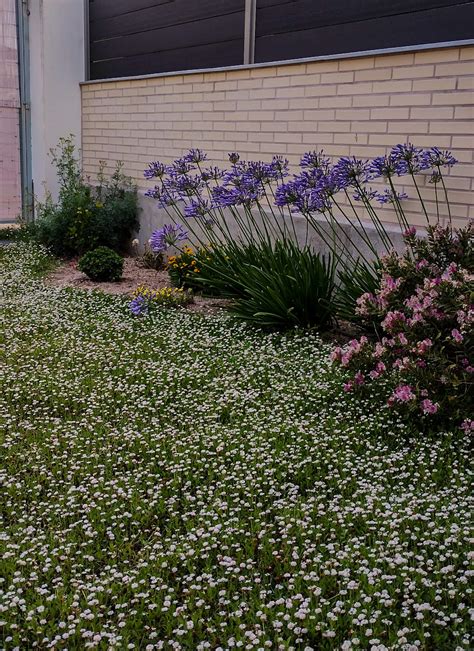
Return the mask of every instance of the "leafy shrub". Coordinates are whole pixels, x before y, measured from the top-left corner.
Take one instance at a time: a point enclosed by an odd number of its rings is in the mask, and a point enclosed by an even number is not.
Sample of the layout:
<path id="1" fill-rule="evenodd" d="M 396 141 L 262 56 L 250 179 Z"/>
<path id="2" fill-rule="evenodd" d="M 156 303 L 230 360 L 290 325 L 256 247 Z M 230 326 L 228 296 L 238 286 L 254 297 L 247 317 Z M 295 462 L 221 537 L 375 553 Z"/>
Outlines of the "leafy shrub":
<path id="1" fill-rule="evenodd" d="M 182 288 L 171 287 L 167 287 L 157 290 L 152 290 L 144 286 L 140 286 L 134 291 L 132 300 L 129 304 L 129 308 L 133 315 L 138 316 L 143 316 L 147 314 L 157 306 L 168 307 L 185 307 L 194 301 L 191 291 L 186 291 Z"/>
<path id="2" fill-rule="evenodd" d="M 392 253 L 382 260 L 381 268 L 382 278 L 379 289 L 375 293 L 367 293 L 358 299 L 358 313 L 363 320 L 380 320 L 382 335 L 380 341 L 372 342 L 366 337 L 354 340 L 345 348 L 337 348 L 333 355 L 335 362 L 356 373 L 345 386 L 346 391 L 361 390 L 368 384 L 379 383 L 386 389 L 387 404 L 390 408 L 407 413 L 413 418 L 420 417 L 440 426 L 458 423 L 466 429 L 473 428 L 474 424 L 471 420 L 473 409 L 472 375 L 474 371 L 473 346 L 474 299 L 473 226 L 458 230 L 439 226 L 429 227 L 427 239 L 418 238 L 413 228 L 405 233 L 406 249 L 403 255 Z"/>
<path id="3" fill-rule="evenodd" d="M 60 138 L 58 147 L 51 150 L 51 158 L 57 169 L 59 184 L 59 195 L 57 204 L 48 193 L 44 203 L 37 203 L 36 238 L 51 249 L 55 254 L 68 257 L 78 255 L 100 246 L 107 246 L 118 251 L 124 251 L 134 230 L 138 228 L 137 211 L 137 193 L 131 179 L 122 173 L 122 163 L 118 162 L 110 179 L 106 179 L 104 163 L 100 168 L 97 187 L 92 187 L 86 182 L 77 159 L 73 137 Z"/>
<path id="4" fill-rule="evenodd" d="M 90 251 L 89 251 L 80 258 L 78 265 L 79 270 L 86 274 L 91 280 L 99 282 L 116 281 L 121 279 L 123 271 L 123 258 L 113 250 L 106 247 L 102 246 Z"/>

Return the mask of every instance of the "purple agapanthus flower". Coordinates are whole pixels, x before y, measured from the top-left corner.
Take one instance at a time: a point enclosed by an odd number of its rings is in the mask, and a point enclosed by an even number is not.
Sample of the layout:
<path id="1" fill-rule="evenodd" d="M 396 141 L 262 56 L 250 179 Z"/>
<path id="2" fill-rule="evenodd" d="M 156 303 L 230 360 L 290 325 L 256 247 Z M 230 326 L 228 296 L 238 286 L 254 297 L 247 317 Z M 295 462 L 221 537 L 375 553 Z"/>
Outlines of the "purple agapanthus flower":
<path id="1" fill-rule="evenodd" d="M 134 316 L 142 316 L 148 314 L 148 304 L 144 296 L 138 295 L 129 303 L 129 308 L 131 312 Z"/>
<path id="2" fill-rule="evenodd" d="M 389 178 L 395 175 L 403 174 L 404 166 L 401 166 L 399 161 L 390 154 L 374 158 L 369 164 L 369 173 L 372 179 L 381 177 L 385 178 Z"/>
<path id="3" fill-rule="evenodd" d="M 150 163 L 148 167 L 144 172 L 144 177 L 149 180 L 156 178 L 162 178 L 166 172 L 166 166 L 159 161 L 155 161 Z"/>
<path id="4" fill-rule="evenodd" d="M 279 177 L 287 176 L 288 174 L 289 161 L 280 155 L 274 155 L 272 161 L 271 165 L 274 171 L 277 172 Z"/>
<path id="5" fill-rule="evenodd" d="M 219 168 L 215 166 L 210 167 L 206 168 L 201 172 L 201 177 L 204 182 L 207 182 L 212 180 L 216 181 L 224 176 L 225 172 Z"/>
<path id="6" fill-rule="evenodd" d="M 249 206 L 260 197 L 258 190 L 253 186 L 231 187 L 218 186 L 212 189 L 212 194 L 215 206 L 224 208 L 239 205 Z"/>
<path id="7" fill-rule="evenodd" d="M 448 150 L 442 150 L 436 147 L 432 147 L 432 148 L 424 152 L 424 157 L 426 164 L 430 167 L 450 167 L 454 165 L 458 162 L 452 155 Z"/>
<path id="8" fill-rule="evenodd" d="M 193 199 L 185 206 L 185 214 L 187 218 L 204 218 L 208 217 L 211 211 L 211 204 L 206 200 L 200 200 L 198 201 Z"/>
<path id="9" fill-rule="evenodd" d="M 183 157 L 175 160 L 172 165 L 168 166 L 167 171 L 171 176 L 175 176 L 188 174 L 192 170 L 196 168 L 185 158 L 187 157 Z"/>
<path id="10" fill-rule="evenodd" d="M 377 200 L 382 204 L 395 203 L 396 200 L 400 201 L 408 198 L 408 194 L 404 192 L 397 192 L 395 197 L 391 189 L 386 188 L 383 192 L 376 193 L 375 196 Z"/>
<path id="11" fill-rule="evenodd" d="M 304 176 L 301 175 L 293 180 L 281 185 L 276 189 L 275 196 L 275 201 L 276 205 L 281 207 L 288 206 L 294 211 L 306 214 L 314 212 L 323 212 L 330 207 L 330 203 L 326 194 L 309 184 Z"/>
<path id="12" fill-rule="evenodd" d="M 369 202 L 378 196 L 377 191 L 371 188 L 361 188 L 356 191 L 353 195 L 353 199 L 356 201 L 369 201 Z"/>
<path id="13" fill-rule="evenodd" d="M 398 174 L 415 174 L 421 171 L 427 170 L 430 166 L 426 158 L 425 153 L 422 148 L 417 147 L 410 143 L 406 144 L 399 144 L 392 148 L 390 155 L 397 167 Z"/>
<path id="14" fill-rule="evenodd" d="M 189 163 L 193 164 L 197 164 L 207 160 L 207 154 L 199 148 L 194 148 L 196 149 L 191 149 L 187 152 L 183 158 L 183 160 Z"/>
<path id="15" fill-rule="evenodd" d="M 145 196 L 158 200 L 158 204 L 162 207 L 165 207 L 175 205 L 179 199 L 169 189 L 164 186 L 155 186 L 154 188 L 150 189 L 145 192 Z"/>
<path id="16" fill-rule="evenodd" d="M 305 168 L 309 168 L 322 169 L 325 171 L 327 171 L 329 167 L 329 158 L 324 155 L 322 150 L 320 151 L 314 151 L 306 152 L 302 157 L 300 163 L 300 167 Z"/>
<path id="17" fill-rule="evenodd" d="M 369 162 L 358 159 L 355 157 L 342 157 L 334 166 L 331 173 L 341 189 L 351 186 L 356 187 L 367 182 L 369 178 Z"/>
<path id="18" fill-rule="evenodd" d="M 153 252 L 158 253 L 163 253 L 168 250 L 171 246 L 174 246 L 188 238 L 188 233 L 181 224 L 165 224 L 163 227 L 153 232 L 149 241 L 150 246 Z"/>
<path id="19" fill-rule="evenodd" d="M 175 174 L 174 172 L 170 174 L 170 178 L 165 180 L 164 184 L 168 191 L 177 197 L 183 199 L 187 197 L 196 195 L 203 186 L 203 181 L 201 175 L 197 174 L 195 175 L 187 174 Z"/>

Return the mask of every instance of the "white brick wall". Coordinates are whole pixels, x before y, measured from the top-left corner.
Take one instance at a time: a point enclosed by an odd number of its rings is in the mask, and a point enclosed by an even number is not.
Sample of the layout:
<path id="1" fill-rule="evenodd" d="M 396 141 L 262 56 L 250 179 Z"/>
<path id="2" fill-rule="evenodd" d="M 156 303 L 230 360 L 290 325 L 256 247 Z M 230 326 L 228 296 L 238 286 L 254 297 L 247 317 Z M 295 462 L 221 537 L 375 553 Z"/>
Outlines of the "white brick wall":
<path id="1" fill-rule="evenodd" d="M 367 157 L 379 155 L 395 144 L 409 141 L 420 146 L 437 146 L 451 149 L 460 162 L 447 178 L 452 204 L 452 212 L 458 224 L 474 217 L 473 112 L 474 47 L 452 47 L 418 52 L 227 71 L 168 76 L 86 84 L 82 86 L 83 131 L 82 144 L 85 169 L 93 178 L 102 159 L 112 164 L 119 158 L 141 187 L 148 187 L 142 172 L 150 160 L 170 161 L 192 147 L 203 147 L 215 163 L 226 163 L 228 151 L 238 151 L 243 158 L 269 159 L 274 154 L 283 154 L 295 167 L 304 151 L 323 148 L 330 156 L 353 155 Z M 413 224 L 423 221 L 417 203 L 411 200 L 407 205 Z M 427 186 L 421 191 L 431 198 L 433 186 Z M 392 213 L 386 211 L 385 218 L 393 221 Z"/>

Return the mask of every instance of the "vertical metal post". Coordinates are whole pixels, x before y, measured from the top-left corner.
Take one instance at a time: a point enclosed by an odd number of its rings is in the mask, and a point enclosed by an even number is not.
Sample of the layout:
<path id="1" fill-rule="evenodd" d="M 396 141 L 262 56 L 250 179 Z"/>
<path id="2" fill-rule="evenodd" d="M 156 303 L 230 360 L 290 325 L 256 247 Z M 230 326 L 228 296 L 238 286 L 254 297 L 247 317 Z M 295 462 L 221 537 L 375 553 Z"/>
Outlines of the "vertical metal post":
<path id="1" fill-rule="evenodd" d="M 244 51 L 243 64 L 251 64 L 255 62 L 255 39 L 256 17 L 256 0 L 245 0 L 244 34 Z"/>
<path id="2" fill-rule="evenodd" d="M 34 196 L 32 174 L 31 129 L 31 107 L 30 84 L 30 61 L 29 38 L 29 13 L 28 0 L 17 0 L 16 5 L 19 71 L 20 110 L 19 114 L 20 136 L 20 156 L 22 203 L 22 216 L 25 221 L 33 220 Z"/>

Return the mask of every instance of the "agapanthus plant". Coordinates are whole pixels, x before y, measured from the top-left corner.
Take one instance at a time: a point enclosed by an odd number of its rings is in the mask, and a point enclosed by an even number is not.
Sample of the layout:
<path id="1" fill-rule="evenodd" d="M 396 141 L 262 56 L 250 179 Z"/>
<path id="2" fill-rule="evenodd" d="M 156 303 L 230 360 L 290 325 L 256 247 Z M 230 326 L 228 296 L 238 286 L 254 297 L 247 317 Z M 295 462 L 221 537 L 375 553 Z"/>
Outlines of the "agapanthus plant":
<path id="1" fill-rule="evenodd" d="M 380 336 L 376 342 L 364 337 L 352 340 L 345 348 L 336 348 L 333 354 L 334 362 L 353 372 L 345 386 L 346 391 L 360 391 L 370 384 L 379 383 L 386 393 L 387 407 L 428 420 L 432 424 L 445 425 L 455 423 L 466 429 L 471 427 L 474 403 L 472 390 L 474 368 L 473 347 L 474 297 L 473 254 L 474 232 L 472 224 L 464 229 L 454 230 L 450 227 L 428 227 L 428 238 L 418 238 L 413 228 L 405 234 L 406 250 L 404 254 L 393 253 L 382 259 L 381 270 L 382 278 L 379 289 L 374 293 L 366 293 L 359 298 L 357 310 L 362 319 L 380 321 Z"/>
<path id="2" fill-rule="evenodd" d="M 367 160 L 346 156 L 333 163 L 320 150 L 303 154 L 299 171 L 289 178 L 288 161 L 276 155 L 270 162 L 242 160 L 237 152 L 229 153 L 229 168 L 203 167 L 207 157 L 201 150 L 193 149 L 170 165 L 154 161 L 145 172 L 146 179 L 156 179 L 156 186 L 146 194 L 155 198 L 179 230 L 185 224 L 195 242 L 205 247 L 210 243 L 214 247 L 236 241 L 251 246 L 298 240 L 303 247 L 308 245 L 313 233 L 327 247 L 340 275 L 339 283 L 342 287 L 340 303 L 346 302 L 343 308 L 345 316 L 354 312 L 354 300 L 368 288 L 375 291 L 379 282 L 380 255 L 393 249 L 392 238 L 378 211 L 378 204 L 391 206 L 403 232 L 411 227 L 402 202 L 408 196 L 395 186 L 398 178 L 407 175 L 411 178 L 427 224 L 439 221 L 441 202 L 437 186 L 441 184 L 450 215 L 449 203 L 442 172 L 457 163 L 451 153 L 437 148 L 423 149 L 408 143 L 397 145 L 386 155 Z M 421 174 L 428 175 L 434 186 L 437 213 L 431 217 L 422 196 L 417 178 Z M 162 250 L 173 236 L 179 242 L 179 234 L 174 233 L 167 238 L 158 232 L 155 245 Z M 356 236 L 349 240 L 340 222 L 345 221 Z M 374 189 L 370 184 L 376 180 L 385 182 L 388 187 Z M 366 226 L 368 217 L 378 237 L 373 237 L 373 229 Z"/>
<path id="3" fill-rule="evenodd" d="M 155 160 L 145 172 L 146 179 L 157 179 L 157 185 L 147 193 L 158 200 L 160 206 L 166 209 L 173 221 L 196 220 L 202 223 L 218 237 L 230 238 L 230 221 L 236 222 L 239 237 L 253 242 L 257 239 L 282 239 L 296 235 L 294 214 L 298 212 L 346 267 L 358 260 L 369 264 L 380 255 L 356 205 L 360 202 L 373 225 L 386 252 L 392 249 L 391 238 L 377 212 L 376 204 L 393 204 L 398 222 L 404 231 L 410 226 L 402 203 L 407 194 L 396 189 L 395 182 L 399 176 L 411 175 L 423 214 L 430 223 L 428 211 L 420 192 L 417 174 L 428 174 L 435 186 L 436 210 L 439 218 L 439 200 L 437 185 L 441 183 L 445 191 L 445 200 L 450 211 L 442 170 L 453 166 L 457 162 L 451 153 L 438 148 L 422 149 L 409 143 L 395 146 L 388 154 L 369 160 L 344 157 L 332 164 L 322 151 L 314 151 L 304 154 L 300 163 L 301 171 L 288 180 L 288 161 L 277 155 L 268 163 L 260 161 L 242 161 L 237 153 L 229 154 L 230 169 L 222 170 L 216 167 L 204 168 L 202 164 L 206 159 L 205 153 L 195 148 L 169 166 Z M 349 248 L 338 225 L 342 218 L 348 222 L 370 252 L 369 256 L 354 241 Z M 373 190 L 369 184 L 376 179 L 384 180 L 388 187 L 381 190 Z M 192 227 L 195 236 L 201 229 Z"/>

